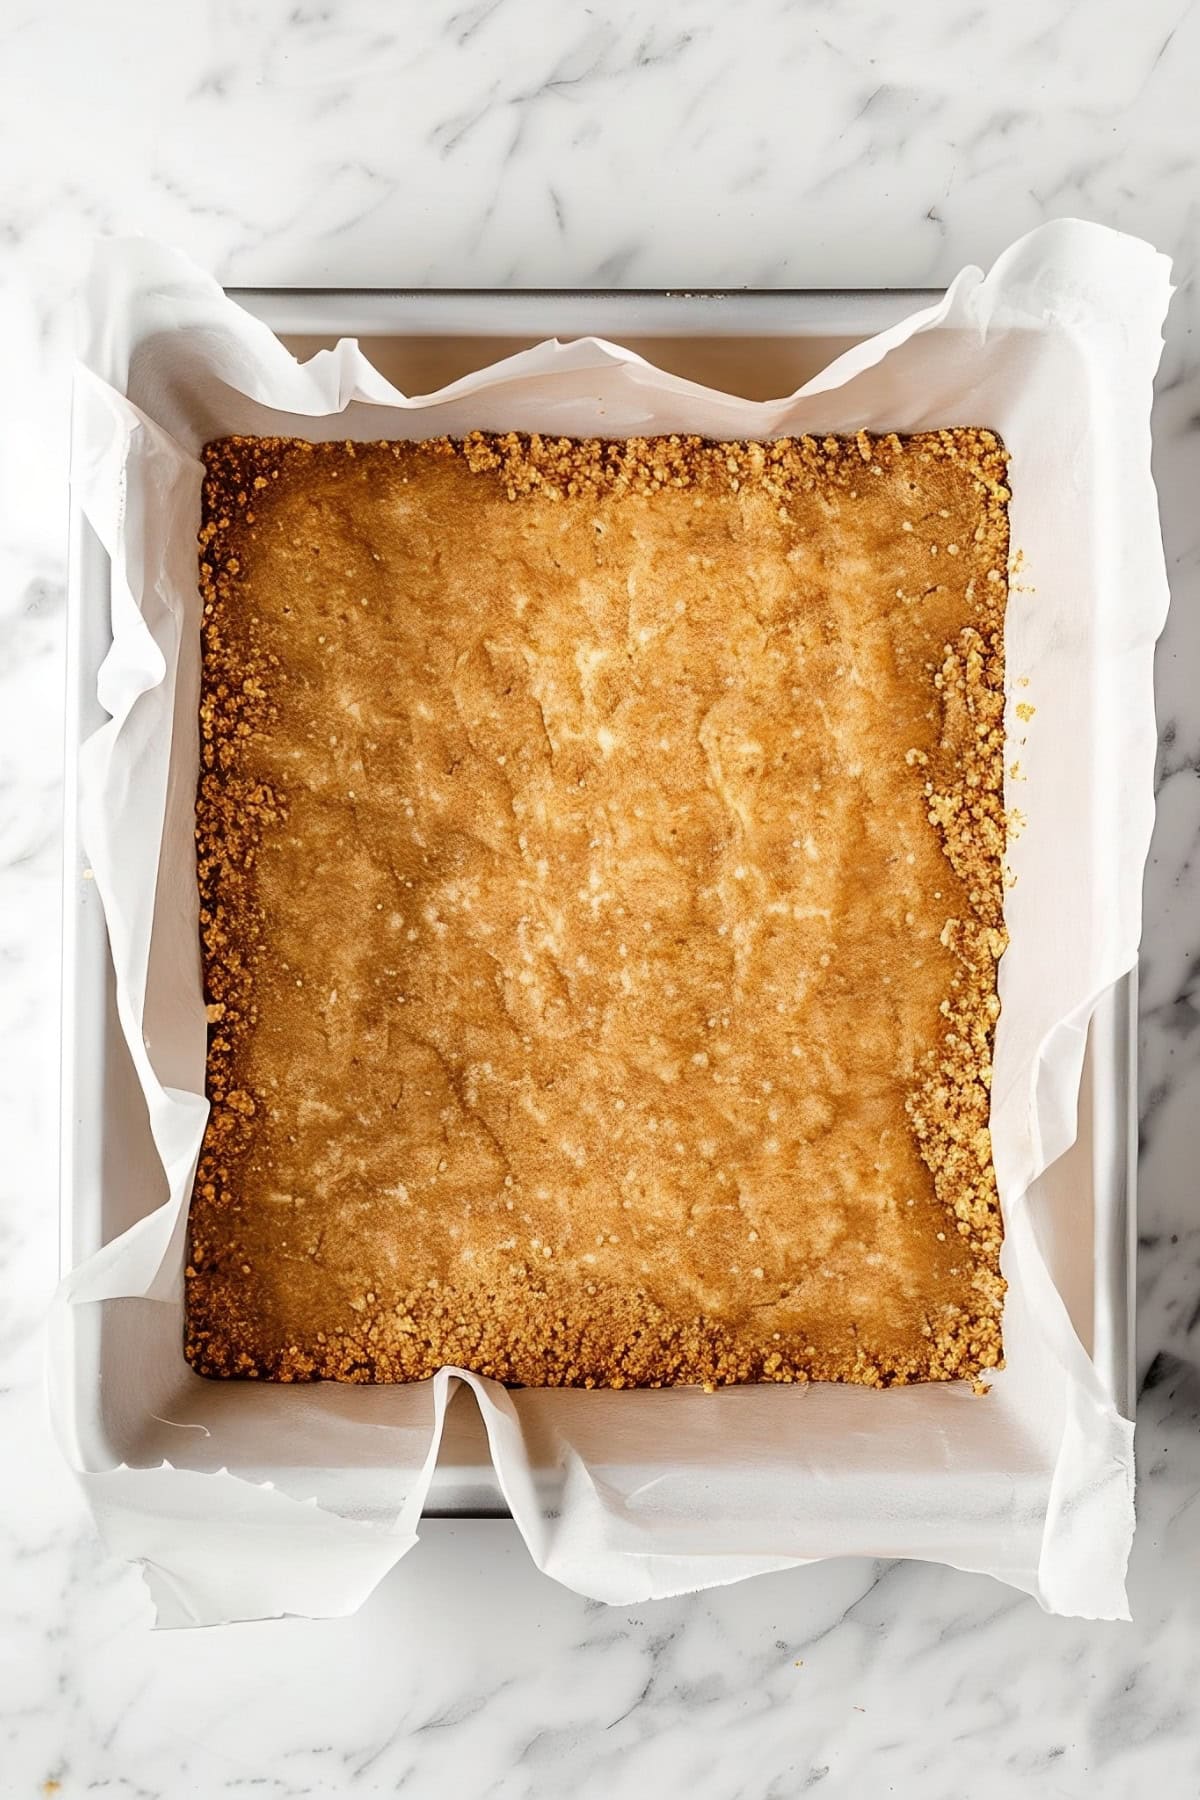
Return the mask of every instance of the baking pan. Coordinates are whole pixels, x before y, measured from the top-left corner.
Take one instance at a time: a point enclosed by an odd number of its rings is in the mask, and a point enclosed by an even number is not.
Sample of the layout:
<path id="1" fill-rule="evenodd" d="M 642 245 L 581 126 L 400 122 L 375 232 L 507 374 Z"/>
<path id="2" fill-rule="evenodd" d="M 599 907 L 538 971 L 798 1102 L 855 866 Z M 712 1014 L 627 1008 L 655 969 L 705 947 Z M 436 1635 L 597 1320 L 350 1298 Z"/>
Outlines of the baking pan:
<path id="1" fill-rule="evenodd" d="M 531 291 L 233 290 L 232 297 L 304 357 L 342 337 L 357 337 L 376 366 L 403 391 L 418 395 L 545 338 L 595 335 L 613 339 L 686 378 L 761 399 L 792 391 L 843 351 L 938 297 L 925 290 L 728 292 L 722 293 Z M 70 527 L 64 848 L 63 1048 L 61 1134 L 61 1264 L 70 1269 L 163 1201 L 167 1189 L 117 1015 L 111 962 L 101 908 L 80 840 L 77 800 L 78 746 L 107 718 L 97 700 L 97 673 L 110 642 L 109 570 L 105 553 L 73 502 Z M 1102 995 L 1089 1029 L 1075 1146 L 1042 1178 L 1044 1247 L 1080 1337 L 1119 1410 L 1132 1418 L 1136 1136 L 1136 973 Z M 113 1351 L 98 1307 L 73 1309 L 74 1381 L 70 1425 L 79 1455 L 91 1467 L 173 1460 L 187 1406 L 183 1401 L 172 1423 L 137 1416 L 107 1373 Z M 475 1406 L 451 1407 L 426 1511 L 431 1515 L 488 1516 L 506 1512 Z M 1082 1235 L 1094 1246 L 1091 1261 L 1059 1253 Z M 179 1354 L 180 1387 L 198 1382 Z"/>

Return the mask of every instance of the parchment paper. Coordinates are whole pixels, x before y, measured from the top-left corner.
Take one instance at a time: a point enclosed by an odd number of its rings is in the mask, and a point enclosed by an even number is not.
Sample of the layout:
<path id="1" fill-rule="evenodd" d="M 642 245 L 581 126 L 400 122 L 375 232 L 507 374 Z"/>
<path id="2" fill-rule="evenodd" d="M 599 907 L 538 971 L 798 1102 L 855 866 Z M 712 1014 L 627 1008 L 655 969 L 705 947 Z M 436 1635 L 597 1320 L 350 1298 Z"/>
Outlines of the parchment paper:
<path id="1" fill-rule="evenodd" d="M 1043 1250 L 1038 1211 L 1053 1203 L 1044 1172 L 1073 1141 L 1087 1023 L 1097 999 L 1137 958 L 1142 872 L 1153 815 L 1152 651 L 1168 599 L 1150 463 L 1149 409 L 1170 265 L 1143 242 L 1068 220 L 1021 239 L 985 275 L 967 267 L 938 304 L 843 355 L 791 397 L 756 403 L 689 383 L 601 340 L 542 344 L 420 399 L 401 396 L 348 340 L 302 365 L 184 257 L 140 239 L 100 247 L 88 295 L 90 342 L 77 378 L 72 477 L 76 500 L 112 559 L 112 647 L 98 681 L 109 722 L 82 747 L 82 830 L 109 927 L 119 1010 L 170 1197 L 65 1278 L 51 1319 L 51 1394 L 62 1437 L 111 1547 L 144 1563 L 163 1624 L 351 1611 L 414 1541 L 450 1398 L 461 1381 L 473 1389 L 511 1512 L 539 1566 L 580 1593 L 621 1602 L 686 1591 L 829 1555 L 913 1556 L 989 1572 L 1061 1613 L 1121 1618 L 1132 1526 L 1133 1438 L 1079 1341 Z M 197 759 L 199 446 L 231 430 L 336 438 L 418 437 L 480 428 L 611 435 L 683 430 L 721 438 L 951 426 L 990 424 L 1012 451 L 1012 541 L 1021 558 L 1005 623 L 1011 731 L 1026 778 L 1008 794 L 1029 823 L 1014 844 L 991 1118 L 1006 1228 L 1006 1365 L 983 1400 L 956 1385 L 877 1392 L 826 1386 L 636 1393 L 516 1392 L 454 1369 L 408 1389 L 203 1383 L 184 1366 L 180 1346 L 184 1223 L 206 1108 L 192 816 Z M 179 1426 L 171 1461 L 110 1467 L 82 1428 L 78 1343 L 103 1328 L 106 1381 L 125 1413 Z"/>

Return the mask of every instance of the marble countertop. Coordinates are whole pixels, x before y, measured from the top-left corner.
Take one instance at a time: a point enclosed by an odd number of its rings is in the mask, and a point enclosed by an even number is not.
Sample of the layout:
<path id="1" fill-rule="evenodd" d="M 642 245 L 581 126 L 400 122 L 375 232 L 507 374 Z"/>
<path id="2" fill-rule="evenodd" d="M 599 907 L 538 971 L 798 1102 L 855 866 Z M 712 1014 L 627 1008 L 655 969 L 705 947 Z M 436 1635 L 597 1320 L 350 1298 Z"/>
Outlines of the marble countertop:
<path id="1" fill-rule="evenodd" d="M 1195 74 L 1200 67 L 1200 6 L 1187 0 L 892 8 L 875 0 L 570 6 L 547 0 L 438 0 L 406 10 L 375 0 L 218 0 L 187 10 L 143 0 L 11 0 L 0 19 L 0 297 L 7 386 L 0 445 L 0 1138 L 7 1150 L 0 1179 L 0 1794 L 449 1796 L 790 1800 L 803 1792 L 935 1799 L 1200 1794 L 1200 1204 L 1200 368 Z M 537 1574 L 510 1525 L 436 1523 L 356 1618 L 154 1634 L 140 1576 L 102 1553 L 44 1425 L 41 1324 L 56 1271 L 58 876 L 67 387 L 79 278 L 95 232 L 141 230 L 177 243 L 232 285 L 822 286 L 938 284 L 1047 217 L 1086 215 L 1146 236 L 1177 259 L 1156 419 L 1156 455 L 1174 610 L 1159 655 L 1159 819 L 1147 877 L 1143 983 L 1138 1532 L 1130 1579 L 1132 1626 L 1059 1621 L 992 1581 L 924 1565 L 838 1562 L 630 1611 L 587 1603 Z"/>

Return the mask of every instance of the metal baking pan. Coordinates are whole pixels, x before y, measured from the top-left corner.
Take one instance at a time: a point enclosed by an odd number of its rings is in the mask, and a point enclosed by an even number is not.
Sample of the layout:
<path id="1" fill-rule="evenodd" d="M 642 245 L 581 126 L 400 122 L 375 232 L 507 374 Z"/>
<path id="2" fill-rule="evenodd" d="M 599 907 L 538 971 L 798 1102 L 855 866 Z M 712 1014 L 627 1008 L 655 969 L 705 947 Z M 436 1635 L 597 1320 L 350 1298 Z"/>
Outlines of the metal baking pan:
<path id="1" fill-rule="evenodd" d="M 430 393 L 452 379 L 546 338 L 595 335 L 616 340 L 681 376 L 760 399 L 790 392 L 845 350 L 938 297 L 925 290 L 728 292 L 720 293 L 532 291 L 232 290 L 232 297 L 303 357 L 344 337 L 358 337 L 374 364 L 406 393 Z M 105 554 L 73 504 L 70 541 L 67 671 L 62 1013 L 61 1264 L 66 1271 L 165 1199 L 165 1182 L 117 1016 L 111 963 L 100 901 L 86 870 L 76 805 L 79 744 L 106 719 L 97 699 L 97 673 L 110 642 L 109 570 Z M 1046 1176 L 1046 1254 L 1058 1275 L 1072 1263 L 1056 1252 L 1083 1235 L 1094 1245 L 1089 1274 L 1059 1281 L 1076 1328 L 1117 1406 L 1129 1418 L 1133 1413 L 1136 1126 L 1136 973 L 1104 994 L 1091 1022 L 1083 1076 L 1077 1142 Z M 171 1459 L 174 1439 L 165 1423 L 132 1416 L 105 1375 L 109 1356 L 98 1316 L 76 1320 L 73 1430 L 79 1450 L 92 1467 Z M 429 1515 L 494 1516 L 506 1513 L 476 1407 L 452 1406 L 426 1511 Z M 180 1354 L 180 1380 L 193 1378 Z"/>

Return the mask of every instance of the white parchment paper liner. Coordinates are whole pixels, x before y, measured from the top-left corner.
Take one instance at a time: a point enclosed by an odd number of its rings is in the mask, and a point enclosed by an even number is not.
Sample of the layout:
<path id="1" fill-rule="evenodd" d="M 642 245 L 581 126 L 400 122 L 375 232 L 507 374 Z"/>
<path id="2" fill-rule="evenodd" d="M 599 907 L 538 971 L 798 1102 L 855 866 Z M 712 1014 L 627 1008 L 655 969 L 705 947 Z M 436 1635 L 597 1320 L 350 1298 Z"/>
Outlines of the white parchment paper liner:
<path id="1" fill-rule="evenodd" d="M 1135 961 L 1142 872 L 1152 822 L 1152 647 L 1163 622 L 1167 593 L 1149 451 L 1151 383 L 1161 349 L 1170 265 L 1146 244 L 1078 221 L 1043 226 L 1007 251 L 988 274 L 965 268 L 938 304 L 840 357 L 793 396 L 755 403 L 675 378 L 617 345 L 546 343 L 452 384 L 430 397 L 405 398 L 352 341 L 302 364 L 180 255 L 141 240 L 99 250 L 90 291 L 90 346 L 77 381 L 72 478 L 77 501 L 112 560 L 112 647 L 98 689 L 110 719 L 84 746 L 79 782 L 86 849 L 102 894 L 122 1019 L 170 1198 L 67 1277 L 56 1300 L 51 1332 L 51 1395 L 67 1449 L 108 1543 L 145 1566 L 162 1624 L 351 1611 L 414 1542 L 450 1396 L 468 1382 L 484 1415 L 491 1455 L 518 1527 L 544 1570 L 588 1595 L 628 1603 L 839 1554 L 913 1556 L 988 1572 L 1036 1596 L 1045 1609 L 1082 1616 L 1125 1617 L 1124 1571 L 1132 1532 L 1132 1437 L 1083 1350 L 1038 1241 L 1039 1175 L 1072 1143 L 1087 1022 L 1099 995 Z M 1009 900 L 991 1128 L 1006 1225 L 1006 1368 L 979 1401 L 963 1387 L 874 1392 L 825 1386 L 655 1393 L 510 1392 L 447 1369 L 430 1382 L 396 1390 L 205 1383 L 186 1370 L 180 1352 L 184 1219 L 206 1111 L 191 804 L 196 776 L 200 445 L 227 431 L 421 438 L 470 428 L 612 435 L 690 430 L 719 438 L 990 424 L 1013 453 L 1012 543 L 1023 554 L 1005 628 L 1012 733 L 1027 779 L 1009 794 L 1029 822 L 1010 854 L 1018 880 Z M 180 1425 L 181 1451 L 156 1467 L 101 1467 L 72 1423 L 79 1329 L 103 1321 L 126 1409 Z M 1038 711 L 1029 725 L 1011 716 L 1026 698 Z"/>

